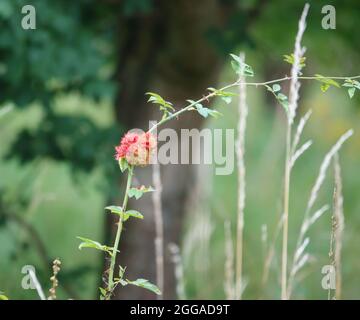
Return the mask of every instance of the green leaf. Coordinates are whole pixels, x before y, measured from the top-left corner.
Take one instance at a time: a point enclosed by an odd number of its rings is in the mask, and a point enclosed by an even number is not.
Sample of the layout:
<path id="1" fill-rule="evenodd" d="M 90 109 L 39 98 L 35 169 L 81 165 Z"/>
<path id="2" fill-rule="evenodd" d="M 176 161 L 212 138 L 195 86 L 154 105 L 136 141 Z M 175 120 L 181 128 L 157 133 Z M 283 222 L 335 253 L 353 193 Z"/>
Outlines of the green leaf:
<path id="1" fill-rule="evenodd" d="M 139 212 L 135 210 L 129 210 L 125 212 L 125 215 L 137 218 L 142 219 L 144 218 L 142 214 Z"/>
<path id="2" fill-rule="evenodd" d="M 118 206 L 109 206 L 104 209 L 110 210 L 112 214 L 113 213 L 118 215 L 121 217 L 123 221 L 127 221 L 130 216 L 137 218 L 143 219 L 143 215 L 137 211 L 135 210 L 129 210 L 125 212 L 123 212 L 122 207 Z"/>
<path id="3" fill-rule="evenodd" d="M 230 54 L 233 60 L 231 62 L 232 67 L 237 74 L 243 76 L 254 76 L 254 74 L 253 70 L 248 64 L 244 63 L 240 57 L 234 54 Z"/>
<path id="4" fill-rule="evenodd" d="M 278 84 L 274 84 L 272 87 L 272 91 L 275 92 L 279 92 L 281 90 L 281 86 Z"/>
<path id="5" fill-rule="evenodd" d="M 122 221 L 124 221 L 128 220 L 129 216 L 128 214 L 127 216 L 127 214 L 123 212 L 122 207 L 118 206 L 109 206 L 104 209 L 106 209 L 112 211 L 110 212 L 118 215 L 121 217 Z"/>
<path id="6" fill-rule="evenodd" d="M 287 113 L 288 111 L 288 105 L 289 107 L 288 97 L 285 95 L 281 93 L 279 93 L 276 97 L 279 102 L 284 108 Z"/>
<path id="7" fill-rule="evenodd" d="M 283 55 L 285 63 L 286 62 L 287 62 L 292 65 L 294 64 L 294 55 L 292 52 L 291 55 Z M 301 57 L 300 60 L 300 65 L 299 63 L 300 68 L 302 68 L 306 66 L 305 61 L 306 61 L 306 57 Z"/>
<path id="8" fill-rule="evenodd" d="M 352 87 L 348 89 L 348 93 L 351 99 L 353 96 L 354 96 L 356 88 L 354 87 Z"/>
<path id="9" fill-rule="evenodd" d="M 79 246 L 80 251 L 82 248 L 93 248 L 99 250 L 104 251 L 110 254 L 111 256 L 113 253 L 113 248 L 103 245 L 96 241 L 78 236 L 77 238 L 83 241 Z"/>
<path id="10" fill-rule="evenodd" d="M 129 168 L 129 165 L 126 159 L 124 158 L 120 158 L 119 161 L 119 165 L 121 172 L 123 172 Z"/>
<path id="11" fill-rule="evenodd" d="M 150 96 L 149 97 L 148 102 L 152 102 L 152 103 L 160 105 L 163 108 L 171 110 L 175 110 L 173 107 L 171 102 L 167 101 L 158 94 L 152 92 L 148 92 L 145 94 Z"/>
<path id="12" fill-rule="evenodd" d="M 348 88 L 348 91 L 347 89 L 350 98 L 352 98 L 354 96 L 356 89 L 360 90 L 360 82 L 359 82 L 355 80 L 350 79 L 346 79 L 344 83 L 341 85 Z"/>
<path id="13" fill-rule="evenodd" d="M 360 82 L 352 79 L 346 79 L 343 85 L 341 86 L 348 87 L 354 87 L 360 90 Z"/>
<path id="14" fill-rule="evenodd" d="M 210 87 L 206 89 L 212 92 L 217 96 L 224 97 L 229 97 L 236 96 L 236 94 L 232 92 L 226 91 L 219 89 L 217 89 Z"/>
<path id="15" fill-rule="evenodd" d="M 321 87 L 321 91 L 323 92 L 326 92 L 330 87 L 330 85 L 326 83 L 322 83 L 320 89 Z"/>
<path id="16" fill-rule="evenodd" d="M 122 279 L 126 270 L 126 267 L 123 267 L 119 265 L 119 275 L 120 279 Z"/>
<path id="17" fill-rule="evenodd" d="M 207 118 L 209 114 L 209 112 L 208 112 L 210 109 L 202 107 L 203 108 L 197 108 L 198 113 L 205 118 Z"/>
<path id="18" fill-rule="evenodd" d="M 281 88 L 279 84 L 277 87 L 276 83 L 273 87 L 266 85 L 265 86 L 269 92 L 270 91 L 273 94 L 280 104 L 282 105 L 286 112 L 288 112 L 288 104 L 289 106 L 288 97 L 279 91 Z"/>
<path id="19" fill-rule="evenodd" d="M 129 285 L 128 284 L 128 282 L 120 278 L 121 279 L 116 279 L 118 283 L 119 283 L 123 286 Z"/>
<path id="20" fill-rule="evenodd" d="M 107 293 L 106 289 L 99 287 L 100 293 L 102 298 L 106 297 Z"/>
<path id="21" fill-rule="evenodd" d="M 209 109 L 208 110 L 208 114 L 213 117 L 216 118 L 217 118 L 223 115 L 223 114 L 215 110 Z"/>
<path id="22" fill-rule="evenodd" d="M 140 287 L 144 288 L 153 292 L 158 295 L 162 294 L 161 293 L 161 292 L 157 286 L 149 282 L 148 280 L 144 279 L 138 279 L 134 281 L 131 281 L 127 279 L 126 281 L 130 284 Z"/>
<path id="23" fill-rule="evenodd" d="M 156 191 L 151 187 L 152 186 L 146 188 L 145 186 L 141 186 L 140 188 L 130 188 L 128 192 L 128 195 L 130 198 L 135 197 L 136 199 L 137 200 L 143 196 L 143 194 L 150 192 Z"/>
<path id="24" fill-rule="evenodd" d="M 122 213 L 123 213 L 122 207 L 118 206 L 108 206 L 104 208 L 111 211 L 111 213 L 114 213 L 120 215 Z"/>
<path id="25" fill-rule="evenodd" d="M 9 299 L 6 295 L 5 296 L 3 292 L 0 292 L 0 300 L 9 300 Z"/>
<path id="26" fill-rule="evenodd" d="M 321 86 L 321 88 L 322 92 L 326 92 L 329 88 L 330 86 L 334 86 L 338 88 L 340 88 L 340 87 L 339 83 L 334 80 L 330 78 L 327 78 L 319 74 L 315 74 L 316 80 L 322 83 Z"/>
<path id="27" fill-rule="evenodd" d="M 232 97 L 228 96 L 221 96 L 221 98 L 226 104 L 230 104 L 232 101 Z"/>

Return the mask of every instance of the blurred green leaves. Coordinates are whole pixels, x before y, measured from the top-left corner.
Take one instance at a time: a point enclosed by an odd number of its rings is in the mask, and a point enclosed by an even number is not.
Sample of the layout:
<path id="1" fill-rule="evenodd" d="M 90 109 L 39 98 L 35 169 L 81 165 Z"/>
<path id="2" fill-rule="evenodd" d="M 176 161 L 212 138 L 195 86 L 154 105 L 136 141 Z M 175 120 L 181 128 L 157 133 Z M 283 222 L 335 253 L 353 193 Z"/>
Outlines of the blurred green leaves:
<path id="1" fill-rule="evenodd" d="M 116 143 L 115 137 L 120 134 L 117 127 L 99 127 L 97 123 L 85 116 L 73 115 L 60 115 L 54 111 L 54 101 L 58 96 L 69 93 L 76 93 L 93 100 L 110 99 L 114 97 L 116 86 L 112 79 L 115 64 L 113 40 L 116 22 L 114 6 L 93 0 L 80 0 L 73 3 L 70 11 L 67 3 L 63 1 L 36 1 L 37 30 L 23 30 L 21 26 L 21 8 L 29 2 L 23 0 L 0 0 L 0 102 L 13 102 L 17 108 L 24 108 L 35 102 L 41 106 L 43 119 L 38 127 L 33 129 L 23 129 L 17 136 L 10 148 L 7 157 L 17 157 L 22 162 L 28 162 L 40 157 L 69 162 L 75 170 L 88 171 L 98 166 L 109 167 L 103 158 L 104 152 L 108 155 L 112 146 Z"/>

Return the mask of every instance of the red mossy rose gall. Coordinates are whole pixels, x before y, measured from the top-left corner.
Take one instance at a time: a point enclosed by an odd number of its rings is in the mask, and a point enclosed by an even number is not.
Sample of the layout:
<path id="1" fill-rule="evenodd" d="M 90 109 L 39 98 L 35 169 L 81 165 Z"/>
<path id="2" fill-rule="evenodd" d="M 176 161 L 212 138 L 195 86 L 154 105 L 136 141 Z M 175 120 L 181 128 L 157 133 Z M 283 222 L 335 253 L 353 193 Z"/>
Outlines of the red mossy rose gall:
<path id="1" fill-rule="evenodd" d="M 127 162 L 131 165 L 136 166 L 143 166 L 148 165 L 157 145 L 156 137 L 152 134 L 148 132 L 134 132 L 128 131 L 121 140 L 119 145 L 115 147 L 116 154 L 115 155 L 115 159 L 118 160 L 125 158 Z"/>

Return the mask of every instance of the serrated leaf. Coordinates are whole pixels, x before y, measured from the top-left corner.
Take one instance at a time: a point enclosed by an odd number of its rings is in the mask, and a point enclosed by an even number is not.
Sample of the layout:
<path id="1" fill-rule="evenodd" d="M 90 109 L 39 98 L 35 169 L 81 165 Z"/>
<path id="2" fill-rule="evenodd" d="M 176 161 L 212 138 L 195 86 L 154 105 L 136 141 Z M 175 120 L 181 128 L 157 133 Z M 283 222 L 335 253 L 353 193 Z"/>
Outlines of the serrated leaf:
<path id="1" fill-rule="evenodd" d="M 131 281 L 127 279 L 128 284 L 131 284 L 140 287 L 144 288 L 153 292 L 158 295 L 162 294 L 161 293 L 161 292 L 157 286 L 149 282 L 148 280 L 144 279 L 138 279 L 134 281 Z"/>
<path id="2" fill-rule="evenodd" d="M 354 96 L 356 88 L 354 87 L 350 88 L 348 90 L 349 97 L 352 98 Z"/>

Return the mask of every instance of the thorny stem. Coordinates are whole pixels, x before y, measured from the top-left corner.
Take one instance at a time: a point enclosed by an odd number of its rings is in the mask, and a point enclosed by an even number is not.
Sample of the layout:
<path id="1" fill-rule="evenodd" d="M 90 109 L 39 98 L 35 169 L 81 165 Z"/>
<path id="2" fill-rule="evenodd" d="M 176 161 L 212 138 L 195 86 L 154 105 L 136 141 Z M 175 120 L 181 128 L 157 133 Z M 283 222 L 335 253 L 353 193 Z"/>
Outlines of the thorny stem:
<path id="1" fill-rule="evenodd" d="M 151 132 L 155 130 L 160 126 L 169 121 L 179 116 L 183 113 L 193 109 L 195 105 L 211 98 L 217 96 L 216 92 L 212 92 L 204 96 L 200 99 L 191 103 L 165 118 L 158 122 L 149 129 L 148 132 Z M 287 76 L 277 79 L 267 81 L 263 82 L 243 82 L 237 81 L 222 88 L 217 91 L 223 91 L 243 84 L 247 86 L 256 86 L 254 87 L 262 86 L 266 86 L 270 84 L 287 81 L 292 79 L 292 77 Z M 323 76 L 323 78 L 341 80 L 345 80 L 349 79 L 351 80 L 360 78 L 360 74 L 356 76 L 344 77 L 337 76 L 331 77 L 327 76 Z M 298 79 L 301 80 L 319 80 L 319 77 L 313 76 L 299 76 Z"/>
<path id="2" fill-rule="evenodd" d="M 116 259 L 119 243 L 123 225 L 123 219 L 122 214 L 119 218 L 117 231 L 112 253 L 110 266 L 109 273 L 108 284 L 109 298 L 110 296 L 114 286 L 114 280 L 113 278 Z M 131 183 L 133 175 L 133 167 L 131 166 L 128 170 L 128 175 L 126 188 L 124 197 L 123 201 L 122 210 L 124 213 L 126 210 L 128 199 L 128 192 L 131 186 Z"/>

